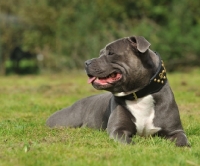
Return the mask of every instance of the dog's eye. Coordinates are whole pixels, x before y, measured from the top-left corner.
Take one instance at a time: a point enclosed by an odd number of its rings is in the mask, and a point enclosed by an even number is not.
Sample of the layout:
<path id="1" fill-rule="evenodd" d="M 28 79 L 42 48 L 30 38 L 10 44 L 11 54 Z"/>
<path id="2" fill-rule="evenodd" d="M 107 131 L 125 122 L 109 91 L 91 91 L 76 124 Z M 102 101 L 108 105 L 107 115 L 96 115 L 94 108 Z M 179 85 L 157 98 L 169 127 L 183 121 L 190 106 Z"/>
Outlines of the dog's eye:
<path id="1" fill-rule="evenodd" d="M 108 55 L 113 55 L 114 53 L 113 52 L 109 52 Z"/>

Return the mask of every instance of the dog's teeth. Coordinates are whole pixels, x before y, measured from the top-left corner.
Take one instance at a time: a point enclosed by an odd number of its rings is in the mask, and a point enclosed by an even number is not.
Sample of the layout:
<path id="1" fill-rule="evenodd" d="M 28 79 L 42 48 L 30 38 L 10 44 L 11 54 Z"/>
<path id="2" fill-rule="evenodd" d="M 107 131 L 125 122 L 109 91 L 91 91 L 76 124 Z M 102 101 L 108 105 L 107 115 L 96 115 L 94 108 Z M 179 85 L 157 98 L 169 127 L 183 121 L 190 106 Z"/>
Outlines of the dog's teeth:
<path id="1" fill-rule="evenodd" d="M 110 76 L 110 77 L 115 78 L 116 77 L 116 73 L 112 73 Z"/>

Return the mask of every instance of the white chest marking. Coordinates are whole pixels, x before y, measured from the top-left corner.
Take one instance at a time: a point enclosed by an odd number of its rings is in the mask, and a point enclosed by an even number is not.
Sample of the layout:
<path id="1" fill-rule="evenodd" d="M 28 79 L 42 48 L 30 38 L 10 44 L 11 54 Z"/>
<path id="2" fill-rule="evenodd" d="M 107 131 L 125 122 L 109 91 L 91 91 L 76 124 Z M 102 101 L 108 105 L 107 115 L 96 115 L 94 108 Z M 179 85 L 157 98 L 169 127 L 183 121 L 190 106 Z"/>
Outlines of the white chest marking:
<path id="1" fill-rule="evenodd" d="M 148 136 L 154 134 L 160 130 L 162 128 L 158 127 L 155 127 L 153 123 L 153 121 L 155 114 L 154 105 L 154 101 L 152 95 L 148 95 L 148 96 L 141 98 L 137 100 L 132 101 L 126 100 L 126 103 L 127 107 L 134 117 L 135 117 L 136 121 L 135 123 L 137 131 L 137 134 L 141 136 Z"/>

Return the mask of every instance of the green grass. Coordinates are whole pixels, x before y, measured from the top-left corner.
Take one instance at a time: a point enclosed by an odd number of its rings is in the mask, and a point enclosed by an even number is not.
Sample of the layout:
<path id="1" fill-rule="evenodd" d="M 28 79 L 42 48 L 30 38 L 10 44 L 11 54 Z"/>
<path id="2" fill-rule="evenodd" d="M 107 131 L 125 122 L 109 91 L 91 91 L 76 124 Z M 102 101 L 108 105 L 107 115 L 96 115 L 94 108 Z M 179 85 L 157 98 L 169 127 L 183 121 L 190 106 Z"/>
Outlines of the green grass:
<path id="1" fill-rule="evenodd" d="M 68 129 L 61 128 L 59 129 L 50 129 L 45 126 L 45 122 L 49 115 L 62 108 L 70 105 L 79 99 L 97 93 L 103 93 L 92 88 L 92 86 L 87 84 L 87 79 L 83 71 L 49 75 L 23 76 L 15 76 L 0 77 L 0 166 L 51 166 L 49 165 L 57 166 L 91 165 L 98 166 L 108 165 L 109 166 L 130 166 L 134 165 L 139 166 L 153 166 L 157 165 L 168 166 L 196 166 L 200 165 L 200 79 L 200 68 L 187 72 L 168 74 L 169 80 L 179 106 L 182 122 L 189 140 L 191 144 L 192 148 L 178 148 L 172 143 L 164 139 L 157 137 L 142 138 L 138 136 L 134 138 L 136 145 L 126 145 L 118 143 L 110 139 L 105 131 L 100 131 L 86 128 Z"/>

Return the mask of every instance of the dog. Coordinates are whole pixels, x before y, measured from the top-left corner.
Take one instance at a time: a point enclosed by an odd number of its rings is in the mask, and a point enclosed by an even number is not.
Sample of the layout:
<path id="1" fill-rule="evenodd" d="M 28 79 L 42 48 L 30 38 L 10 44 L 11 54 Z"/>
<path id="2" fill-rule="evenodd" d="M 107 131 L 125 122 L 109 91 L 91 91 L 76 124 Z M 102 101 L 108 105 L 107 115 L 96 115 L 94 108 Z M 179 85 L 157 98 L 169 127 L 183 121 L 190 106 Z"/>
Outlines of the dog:
<path id="1" fill-rule="evenodd" d="M 58 111 L 49 117 L 46 123 L 51 128 L 62 126 L 67 127 L 79 127 L 86 126 L 92 128 L 107 130 L 109 137 L 126 144 L 133 144 L 133 136 L 137 135 L 145 137 L 156 135 L 170 140 L 174 142 L 176 146 L 189 146 L 187 138 L 182 126 L 177 105 L 174 96 L 167 79 L 165 66 L 158 53 L 154 52 L 149 48 L 151 44 L 142 36 L 132 36 L 119 39 L 106 45 L 100 52 L 100 57 L 88 60 L 85 63 L 85 70 L 88 76 L 88 83 L 91 83 L 95 89 L 108 91 L 109 92 L 88 97 L 80 100 L 71 106 Z"/>

